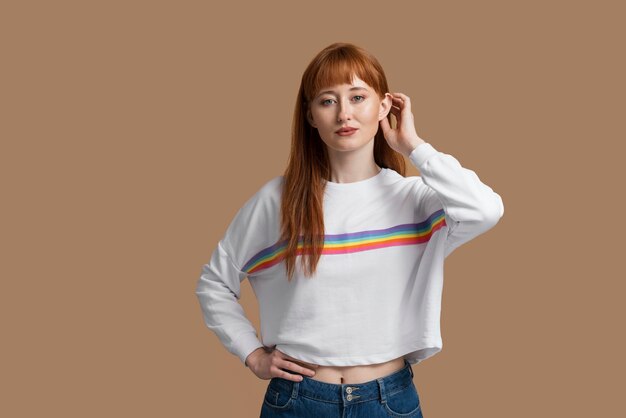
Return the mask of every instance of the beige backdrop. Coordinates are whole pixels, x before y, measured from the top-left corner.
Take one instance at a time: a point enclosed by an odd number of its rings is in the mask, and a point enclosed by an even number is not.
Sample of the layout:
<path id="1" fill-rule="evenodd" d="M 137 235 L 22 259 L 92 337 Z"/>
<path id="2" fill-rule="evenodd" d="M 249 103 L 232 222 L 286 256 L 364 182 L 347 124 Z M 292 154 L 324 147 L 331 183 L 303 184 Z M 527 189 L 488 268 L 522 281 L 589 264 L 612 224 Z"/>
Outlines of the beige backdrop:
<path id="1" fill-rule="evenodd" d="M 257 417 L 268 381 L 258 379 L 205 328 L 194 290 L 201 270 L 238 208 L 264 183 L 284 170 L 288 153 L 292 111 L 302 71 L 318 51 L 335 41 L 353 42 L 376 54 L 387 72 L 391 90 L 411 96 L 418 134 L 441 151 L 453 155 L 502 196 L 506 212 L 497 227 L 464 246 L 447 259 L 442 314 L 443 351 L 413 368 L 425 417 L 613 417 L 622 414 L 624 333 L 623 206 L 624 126 L 624 13 L 611 1 L 498 1 L 390 2 L 338 1 L 295 2 L 104 1 L 4 2 L 0 8 L 2 151 L 2 356 L 0 416 L 9 417 Z M 257 304 L 248 281 L 244 281 L 242 302 L 249 317 L 258 327 Z"/>

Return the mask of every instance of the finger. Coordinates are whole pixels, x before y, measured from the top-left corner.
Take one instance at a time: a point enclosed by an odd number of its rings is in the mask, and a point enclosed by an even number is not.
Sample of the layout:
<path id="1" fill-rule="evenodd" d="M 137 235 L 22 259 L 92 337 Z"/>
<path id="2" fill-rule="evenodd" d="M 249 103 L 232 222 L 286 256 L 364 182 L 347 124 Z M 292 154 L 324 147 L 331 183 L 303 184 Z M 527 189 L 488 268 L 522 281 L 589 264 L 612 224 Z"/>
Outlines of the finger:
<path id="1" fill-rule="evenodd" d="M 314 374 L 313 370 L 298 364 L 297 363 L 286 360 L 282 360 L 281 364 L 281 368 L 285 369 L 302 374 L 304 374 L 310 376 L 314 375 Z"/>
<path id="2" fill-rule="evenodd" d="M 394 105 L 397 109 L 401 110 L 411 106 L 409 106 L 409 104 L 401 99 L 396 99 L 392 104 L 393 107 Z"/>
<path id="3" fill-rule="evenodd" d="M 404 104 L 404 100 L 403 99 L 398 97 L 394 97 L 392 100 L 392 104 L 399 105 L 399 106 Z"/>
<path id="4" fill-rule="evenodd" d="M 399 93 L 399 98 L 401 99 L 405 109 L 410 109 L 411 107 L 411 102 L 409 97 L 403 94 Z"/>
<path id="5" fill-rule="evenodd" d="M 410 101 L 410 97 L 405 94 L 401 93 L 394 93 L 394 97 L 398 98 L 404 101 Z"/>
<path id="6" fill-rule="evenodd" d="M 391 114 L 397 118 L 395 119 L 399 119 L 401 116 L 401 110 L 398 108 L 392 107 L 390 110 Z"/>
<path id="7" fill-rule="evenodd" d="M 315 368 L 319 367 L 319 365 L 305 362 L 303 361 L 292 357 L 283 352 L 280 351 L 278 352 L 282 354 L 283 359 L 287 359 L 299 365 L 304 365 L 307 367 L 311 367 Z"/>
<path id="8" fill-rule="evenodd" d="M 400 98 L 406 101 L 411 99 L 406 95 L 402 93 L 393 93 L 396 97 Z"/>
<path id="9" fill-rule="evenodd" d="M 308 363 L 292 357 L 284 353 L 279 351 L 282 356 L 281 360 L 283 361 L 283 367 L 288 367 L 288 368 L 303 374 L 312 375 L 310 372 L 315 369 L 319 368 L 319 365 Z"/>
<path id="10" fill-rule="evenodd" d="M 303 376 L 291 374 L 277 367 L 274 369 L 274 373 L 270 374 L 274 377 L 279 377 L 288 380 L 299 382 L 303 380 Z"/>

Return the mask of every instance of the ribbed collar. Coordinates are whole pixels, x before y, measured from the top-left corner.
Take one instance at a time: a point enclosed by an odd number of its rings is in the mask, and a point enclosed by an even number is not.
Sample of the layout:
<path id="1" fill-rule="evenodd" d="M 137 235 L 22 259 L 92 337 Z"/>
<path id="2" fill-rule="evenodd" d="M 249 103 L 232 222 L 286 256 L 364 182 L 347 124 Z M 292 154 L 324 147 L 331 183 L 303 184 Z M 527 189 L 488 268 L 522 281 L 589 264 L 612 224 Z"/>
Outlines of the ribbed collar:
<path id="1" fill-rule="evenodd" d="M 346 191 L 354 189 L 360 189 L 364 187 L 369 187 L 381 183 L 387 174 L 390 169 L 383 167 L 377 174 L 373 176 L 363 180 L 353 182 L 343 183 L 339 183 L 328 181 L 326 181 L 326 189 L 331 190 L 335 190 Z"/>

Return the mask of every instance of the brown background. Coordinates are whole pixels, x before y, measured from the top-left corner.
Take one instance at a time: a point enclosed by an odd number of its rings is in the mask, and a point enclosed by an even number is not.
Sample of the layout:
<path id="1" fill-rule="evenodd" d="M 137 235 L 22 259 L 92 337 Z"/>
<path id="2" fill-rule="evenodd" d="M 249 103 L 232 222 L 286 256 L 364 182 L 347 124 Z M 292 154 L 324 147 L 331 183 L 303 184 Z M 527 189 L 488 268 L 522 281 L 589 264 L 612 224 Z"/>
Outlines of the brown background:
<path id="1" fill-rule="evenodd" d="M 194 1 L 3 2 L 0 10 L 2 138 L 2 396 L 0 415 L 10 417 L 257 417 L 266 385 L 221 346 L 216 336 L 205 328 L 194 290 L 199 274 L 235 212 L 264 183 L 284 170 L 288 153 L 292 111 L 301 75 L 311 57 L 334 41 L 351 41 L 371 51 L 383 64 L 392 90 L 411 96 L 418 134 L 439 150 L 451 154 L 502 196 L 506 212 L 497 227 L 463 246 L 447 260 L 442 313 L 443 352 L 413 367 L 425 417 L 619 416 L 622 412 L 624 360 L 623 243 L 624 44 L 623 13 L 614 1 L 541 1 L 360 2 L 352 1 L 214 3 Z M 242 302 L 251 320 L 258 326 L 257 305 L 248 281 L 244 281 Z"/>

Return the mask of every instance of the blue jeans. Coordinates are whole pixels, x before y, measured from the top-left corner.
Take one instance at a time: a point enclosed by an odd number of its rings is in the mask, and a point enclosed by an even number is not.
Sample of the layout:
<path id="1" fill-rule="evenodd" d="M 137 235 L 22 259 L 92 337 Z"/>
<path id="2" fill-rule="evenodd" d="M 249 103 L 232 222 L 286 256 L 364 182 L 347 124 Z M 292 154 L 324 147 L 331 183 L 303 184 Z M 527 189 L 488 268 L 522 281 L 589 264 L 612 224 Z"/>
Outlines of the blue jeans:
<path id="1" fill-rule="evenodd" d="M 413 372 L 411 364 L 405 359 L 405 366 L 401 369 L 386 376 L 363 383 L 353 384 L 333 384 L 320 381 L 304 376 L 303 380 L 298 382 L 276 377 L 270 379 L 264 398 L 260 418 L 282 417 L 349 418 L 366 417 L 370 418 L 387 417 L 423 418 L 418 392 L 413 382 Z"/>

